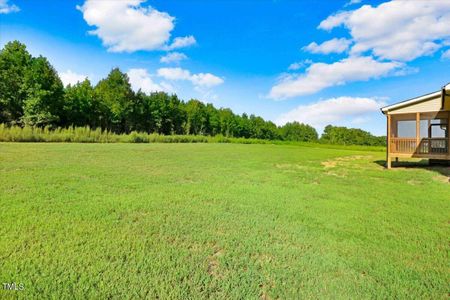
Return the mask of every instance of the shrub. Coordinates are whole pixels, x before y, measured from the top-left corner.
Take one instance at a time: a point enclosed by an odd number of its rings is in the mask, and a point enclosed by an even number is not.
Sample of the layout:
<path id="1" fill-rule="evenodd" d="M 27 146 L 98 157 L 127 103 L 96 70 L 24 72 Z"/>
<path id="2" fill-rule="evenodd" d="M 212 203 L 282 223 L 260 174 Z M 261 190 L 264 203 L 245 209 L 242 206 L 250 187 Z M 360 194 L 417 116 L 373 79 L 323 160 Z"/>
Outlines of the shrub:
<path id="1" fill-rule="evenodd" d="M 8 126 L 4 124 L 0 124 L 0 142 L 66 142 L 89 143 L 229 143 L 252 144 L 278 144 L 317 147 L 335 148 L 339 149 L 344 148 L 379 151 L 383 151 L 385 147 L 371 147 L 352 145 L 354 146 L 342 145 L 324 145 L 324 140 L 322 139 L 321 144 L 310 142 L 287 141 L 275 140 L 269 140 L 250 138 L 242 138 L 227 137 L 219 134 L 215 136 L 193 135 L 166 135 L 134 131 L 129 134 L 117 134 L 107 130 L 102 130 L 99 128 L 93 129 L 88 126 L 84 127 L 54 128 L 46 127 L 42 128 L 27 126 L 22 127 L 18 126 Z M 331 141 L 331 143 L 336 143 L 336 141 Z"/>

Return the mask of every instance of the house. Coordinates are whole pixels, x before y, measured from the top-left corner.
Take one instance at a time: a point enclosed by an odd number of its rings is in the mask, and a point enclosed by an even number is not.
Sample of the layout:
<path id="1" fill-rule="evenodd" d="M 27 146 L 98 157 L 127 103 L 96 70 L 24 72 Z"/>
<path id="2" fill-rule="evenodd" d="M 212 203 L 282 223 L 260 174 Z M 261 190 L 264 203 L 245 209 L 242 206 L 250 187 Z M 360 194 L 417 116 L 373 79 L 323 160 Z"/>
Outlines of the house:
<path id="1" fill-rule="evenodd" d="M 450 115 L 450 83 L 439 91 L 428 94 L 381 108 L 382 113 L 387 116 L 387 169 L 391 168 L 392 157 L 398 160 L 400 158 L 422 158 L 434 160 L 450 160 L 450 137 L 449 133 Z"/>

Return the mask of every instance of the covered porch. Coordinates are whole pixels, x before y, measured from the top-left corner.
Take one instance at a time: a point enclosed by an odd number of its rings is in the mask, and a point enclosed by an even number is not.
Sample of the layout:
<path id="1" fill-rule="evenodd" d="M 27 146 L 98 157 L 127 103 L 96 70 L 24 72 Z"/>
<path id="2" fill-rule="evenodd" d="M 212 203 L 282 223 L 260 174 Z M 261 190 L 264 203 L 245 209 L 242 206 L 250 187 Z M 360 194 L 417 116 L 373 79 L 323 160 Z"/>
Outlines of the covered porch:
<path id="1" fill-rule="evenodd" d="M 450 160 L 450 138 L 449 134 L 450 112 L 446 111 L 438 111 L 434 112 L 423 112 L 387 114 L 387 167 L 390 168 L 393 157 L 394 159 L 409 157 L 434 159 L 439 160 Z"/>

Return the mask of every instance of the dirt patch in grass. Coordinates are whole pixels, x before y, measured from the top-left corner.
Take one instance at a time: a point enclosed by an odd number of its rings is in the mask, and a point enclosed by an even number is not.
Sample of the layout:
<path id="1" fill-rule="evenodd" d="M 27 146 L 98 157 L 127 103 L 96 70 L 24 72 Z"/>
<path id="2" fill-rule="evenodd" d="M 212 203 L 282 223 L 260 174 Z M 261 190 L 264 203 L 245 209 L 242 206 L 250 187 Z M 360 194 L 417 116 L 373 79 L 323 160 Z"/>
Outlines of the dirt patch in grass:
<path id="1" fill-rule="evenodd" d="M 352 155 L 354 156 L 336 157 L 338 158 L 328 160 L 321 162 L 321 164 L 327 172 L 325 173 L 326 175 L 338 177 L 343 178 L 347 177 L 347 166 L 348 168 L 350 162 L 358 160 L 368 160 L 372 158 L 372 156 L 358 155 Z M 365 166 L 361 165 L 356 166 L 359 168 L 365 168 Z M 337 168 L 340 167 L 344 167 L 345 165 L 345 168 Z"/>
<path id="2" fill-rule="evenodd" d="M 223 249 L 218 248 L 216 247 L 213 254 L 208 258 L 208 267 L 207 271 L 210 276 L 217 278 L 221 278 L 221 274 L 219 272 L 219 265 L 220 267 L 219 260 L 219 256 L 220 258 L 223 254 Z"/>
<path id="3" fill-rule="evenodd" d="M 260 299 L 263 300 L 269 300 L 272 298 L 267 294 L 265 285 L 264 284 L 260 284 L 259 286 L 261 290 Z"/>
<path id="4" fill-rule="evenodd" d="M 444 183 L 450 183 L 450 178 L 449 176 L 441 175 L 438 175 L 433 177 L 433 179 L 436 181 Z"/>
<path id="5" fill-rule="evenodd" d="M 373 156 L 358 155 L 355 155 L 351 156 L 339 157 L 334 159 L 321 162 L 321 165 L 325 167 L 326 168 L 334 168 L 334 167 L 342 165 L 344 163 L 356 160 L 367 159 L 373 158 L 371 157 Z"/>
<path id="6" fill-rule="evenodd" d="M 324 166 L 326 168 L 332 168 L 336 167 L 337 163 L 336 161 L 323 161 L 325 162 L 321 162 L 322 166 Z"/>

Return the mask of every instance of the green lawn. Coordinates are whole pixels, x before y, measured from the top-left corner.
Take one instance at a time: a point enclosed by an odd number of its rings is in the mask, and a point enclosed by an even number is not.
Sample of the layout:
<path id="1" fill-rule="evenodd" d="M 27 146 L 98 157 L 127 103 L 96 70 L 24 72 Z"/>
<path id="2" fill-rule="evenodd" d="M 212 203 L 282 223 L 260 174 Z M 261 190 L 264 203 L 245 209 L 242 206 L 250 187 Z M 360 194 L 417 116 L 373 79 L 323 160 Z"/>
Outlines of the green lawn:
<path id="1" fill-rule="evenodd" d="M 447 298 L 449 293 L 450 184 L 447 179 L 449 168 L 406 167 L 387 171 L 381 165 L 385 153 L 376 152 L 280 145 L 198 144 L 62 144 L 0 143 L 0 283 L 11 282 L 24 283 L 23 291 L 0 291 L 0 298 L 106 298 L 213 299 L 374 298 Z"/>

